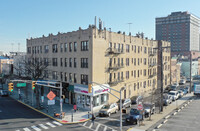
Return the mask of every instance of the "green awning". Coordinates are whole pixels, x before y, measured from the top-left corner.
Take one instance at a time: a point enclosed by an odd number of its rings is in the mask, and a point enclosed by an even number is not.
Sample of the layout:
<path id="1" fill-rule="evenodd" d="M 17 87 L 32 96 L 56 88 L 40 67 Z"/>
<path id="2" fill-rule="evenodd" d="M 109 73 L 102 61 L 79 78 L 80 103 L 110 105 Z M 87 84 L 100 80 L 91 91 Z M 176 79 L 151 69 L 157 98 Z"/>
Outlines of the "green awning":
<path id="1" fill-rule="evenodd" d="M 74 92 L 74 85 L 69 85 L 68 89 L 67 87 L 68 91 L 75 93 Z"/>

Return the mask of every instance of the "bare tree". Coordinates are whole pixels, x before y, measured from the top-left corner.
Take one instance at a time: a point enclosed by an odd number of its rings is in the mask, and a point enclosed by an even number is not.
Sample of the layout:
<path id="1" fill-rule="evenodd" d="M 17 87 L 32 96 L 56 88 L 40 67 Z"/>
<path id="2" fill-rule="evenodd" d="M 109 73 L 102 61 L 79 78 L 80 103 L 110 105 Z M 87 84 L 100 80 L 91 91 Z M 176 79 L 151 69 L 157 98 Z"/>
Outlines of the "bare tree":
<path id="1" fill-rule="evenodd" d="M 18 71 L 18 76 L 21 78 L 28 79 L 32 79 L 30 80 L 36 81 L 40 79 L 42 79 L 46 76 L 44 75 L 49 75 L 44 73 L 46 73 L 45 71 L 49 65 L 49 61 L 45 59 L 33 57 L 34 56 L 31 56 L 29 57 L 22 61 L 21 60 L 19 65 L 18 63 L 16 66 L 13 67 Z M 39 94 L 40 86 L 35 85 L 37 86 L 35 86 L 36 103 L 36 108 L 40 108 L 40 103 Z M 27 95 L 27 88 L 26 90 L 26 97 Z M 24 74 L 25 74 L 25 77 L 21 75 Z"/>

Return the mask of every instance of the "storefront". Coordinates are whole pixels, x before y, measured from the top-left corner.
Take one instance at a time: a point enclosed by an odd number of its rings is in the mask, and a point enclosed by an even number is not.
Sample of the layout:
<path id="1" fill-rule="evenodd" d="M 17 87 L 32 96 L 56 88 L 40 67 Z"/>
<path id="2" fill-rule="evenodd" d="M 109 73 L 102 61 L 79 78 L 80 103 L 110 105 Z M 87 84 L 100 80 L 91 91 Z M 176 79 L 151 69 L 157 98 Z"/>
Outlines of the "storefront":
<path id="1" fill-rule="evenodd" d="M 83 85 L 75 84 L 74 86 L 74 90 L 76 102 L 77 107 L 86 109 L 91 110 L 91 99 L 93 100 L 92 103 L 93 110 L 98 109 L 99 109 L 105 104 L 108 102 L 108 93 L 109 89 L 106 87 L 110 87 L 109 86 L 108 84 L 98 85 L 92 87 L 92 93 L 88 93 L 88 87 L 87 85 Z"/>

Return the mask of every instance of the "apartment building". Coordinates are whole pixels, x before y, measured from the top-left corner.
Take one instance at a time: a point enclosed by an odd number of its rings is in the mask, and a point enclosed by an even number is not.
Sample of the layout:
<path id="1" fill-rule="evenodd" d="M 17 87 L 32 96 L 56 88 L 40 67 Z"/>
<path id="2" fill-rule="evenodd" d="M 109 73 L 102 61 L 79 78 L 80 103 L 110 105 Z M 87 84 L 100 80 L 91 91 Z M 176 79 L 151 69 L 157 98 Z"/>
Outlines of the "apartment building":
<path id="1" fill-rule="evenodd" d="M 199 37 L 200 31 L 199 33 L 200 21 L 199 17 L 196 16 L 186 11 L 184 12 L 173 12 L 169 15 L 165 17 L 160 17 L 156 18 L 156 40 L 163 40 L 170 41 L 172 46 L 171 50 L 173 55 L 183 55 L 187 54 L 191 51 L 198 53 L 200 49 L 200 44 Z"/>
<path id="2" fill-rule="evenodd" d="M 115 96 L 119 97 L 119 93 L 107 88 L 108 87 L 119 91 L 123 87 L 127 87 L 122 92 L 122 98 L 130 98 L 136 95 L 145 95 L 151 92 L 153 88 L 157 88 L 157 83 L 158 57 L 158 41 L 148 39 L 141 37 L 141 35 L 136 36 L 126 35 L 125 33 L 108 31 L 106 28 L 102 29 L 90 25 L 88 29 L 80 29 L 76 31 L 65 33 L 59 33 L 56 35 L 50 34 L 46 37 L 27 39 L 27 56 L 29 57 L 29 61 L 34 60 L 43 60 L 51 63 L 44 72 L 44 76 L 46 80 L 57 80 L 65 82 L 69 85 L 66 93 L 66 97 L 71 104 L 76 103 L 78 107 L 89 109 L 91 108 L 91 99 L 92 101 L 93 109 L 99 109 L 104 104 L 119 101 Z M 93 87 L 92 93 L 88 92 L 88 83 L 93 83 L 92 87 Z M 170 56 L 170 52 L 162 53 L 165 59 L 165 55 Z M 168 67 L 165 74 L 170 73 L 170 69 Z M 167 43 L 168 45 L 171 43 L 161 41 L 161 43 Z M 168 74 L 165 79 L 169 79 Z M 169 61 L 168 65 L 170 65 Z"/>

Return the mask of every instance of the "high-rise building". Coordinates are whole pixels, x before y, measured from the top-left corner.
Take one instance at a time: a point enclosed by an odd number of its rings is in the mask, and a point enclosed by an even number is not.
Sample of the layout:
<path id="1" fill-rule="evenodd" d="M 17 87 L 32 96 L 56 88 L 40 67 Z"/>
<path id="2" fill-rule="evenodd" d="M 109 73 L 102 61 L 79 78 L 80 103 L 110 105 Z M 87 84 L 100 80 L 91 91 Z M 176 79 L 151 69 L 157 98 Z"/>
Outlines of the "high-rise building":
<path id="1" fill-rule="evenodd" d="M 126 86 L 126 89 L 122 91 L 122 97 L 123 99 L 146 94 L 152 93 L 152 90 L 157 88 L 157 71 L 161 64 L 162 63 L 158 63 L 158 42 L 164 46 L 170 46 L 170 42 L 162 41 L 149 40 L 143 37 L 143 35 L 131 36 L 131 34 L 127 35 L 125 33 L 117 32 L 112 32 L 108 30 L 100 28 L 99 29 L 94 26 L 89 26 L 89 28 L 84 30 L 80 28 L 76 31 L 65 33 L 59 33 L 55 35 L 51 34 L 45 37 L 27 39 L 27 53 L 28 61 L 34 61 L 36 62 L 42 60 L 49 61 L 50 63 L 47 69 L 44 70 L 44 79 L 49 80 L 58 80 L 67 83 L 68 86 L 66 94 L 66 98 L 69 103 L 75 103 L 80 107 L 90 109 L 90 100 L 93 99 L 93 108 L 98 108 L 107 102 L 110 103 L 118 101 L 112 94 L 119 97 L 119 93 L 115 91 L 111 90 L 112 95 L 107 92 L 108 89 L 102 89 L 106 86 L 119 91 L 122 87 Z M 166 49 L 163 54 L 164 64 L 165 62 L 163 85 L 165 87 L 170 84 L 170 49 Z M 93 83 L 92 88 L 93 88 L 92 93 L 88 92 L 89 83 Z"/>
<path id="2" fill-rule="evenodd" d="M 156 40 L 163 40 L 171 42 L 171 48 L 172 54 L 177 54 L 184 55 L 184 53 L 192 51 L 199 51 L 200 49 L 199 35 L 200 19 L 196 16 L 190 13 L 186 12 L 172 12 L 171 14 L 166 17 L 160 17 L 156 18 Z"/>

